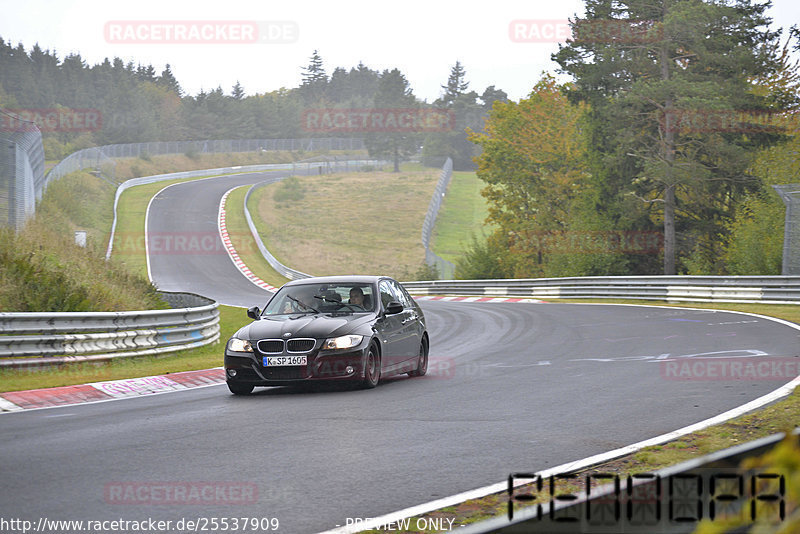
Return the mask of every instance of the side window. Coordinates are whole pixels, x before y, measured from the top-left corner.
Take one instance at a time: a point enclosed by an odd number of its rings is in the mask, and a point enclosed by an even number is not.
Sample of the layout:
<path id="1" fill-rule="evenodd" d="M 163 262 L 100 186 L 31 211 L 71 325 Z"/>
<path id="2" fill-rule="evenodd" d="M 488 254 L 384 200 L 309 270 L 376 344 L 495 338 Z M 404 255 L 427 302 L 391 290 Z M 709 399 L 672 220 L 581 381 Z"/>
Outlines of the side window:
<path id="1" fill-rule="evenodd" d="M 388 280 L 384 280 L 380 282 L 379 289 L 381 301 L 384 308 L 388 305 L 388 303 L 396 299 Z"/>
<path id="2" fill-rule="evenodd" d="M 401 292 L 405 298 L 406 305 L 409 307 L 413 308 L 414 306 L 414 302 L 413 298 L 408 292 L 402 285 L 403 284 L 398 284 L 401 291 Z"/>
<path id="3" fill-rule="evenodd" d="M 396 297 L 393 299 L 399 302 L 406 308 L 412 307 L 412 304 L 403 289 L 398 283 L 394 282 L 390 282 L 394 296 Z"/>

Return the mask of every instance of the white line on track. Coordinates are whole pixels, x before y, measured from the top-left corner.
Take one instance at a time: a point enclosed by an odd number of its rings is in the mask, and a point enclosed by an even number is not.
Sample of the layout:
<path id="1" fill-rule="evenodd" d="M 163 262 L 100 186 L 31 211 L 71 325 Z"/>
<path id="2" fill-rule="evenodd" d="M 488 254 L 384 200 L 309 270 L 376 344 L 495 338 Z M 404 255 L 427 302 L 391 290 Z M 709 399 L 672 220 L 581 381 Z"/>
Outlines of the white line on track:
<path id="1" fill-rule="evenodd" d="M 545 478 L 554 475 L 578 470 L 609 461 L 638 451 L 646 447 L 662 444 L 680 437 L 735 418 L 787 396 L 800 384 L 800 375 L 786 384 L 773 391 L 745 404 L 715 416 L 677 430 L 623 447 L 550 468 L 534 474 Z M 442 508 L 455 505 L 471 499 L 481 498 L 491 494 L 508 491 L 508 480 L 414 506 L 355 524 L 341 526 L 318 534 L 350 534 L 395 523 L 400 520 L 427 513 Z M 726 310 L 711 310 L 726 313 L 733 313 L 770 320 L 800 331 L 800 325 L 781 319 L 752 313 Z M 692 310 L 703 310 L 696 308 L 648 305 L 622 304 L 585 303 L 581 305 L 610 305 Z M 524 485 L 527 481 L 521 480 L 515 485 Z"/>

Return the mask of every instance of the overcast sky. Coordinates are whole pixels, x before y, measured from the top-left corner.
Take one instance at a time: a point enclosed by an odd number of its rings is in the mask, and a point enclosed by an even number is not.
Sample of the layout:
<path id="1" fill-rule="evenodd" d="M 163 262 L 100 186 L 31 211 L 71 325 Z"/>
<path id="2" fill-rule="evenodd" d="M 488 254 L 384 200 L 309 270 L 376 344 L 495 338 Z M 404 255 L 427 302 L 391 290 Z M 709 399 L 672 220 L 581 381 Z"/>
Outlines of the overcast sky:
<path id="1" fill-rule="evenodd" d="M 14 45 L 21 41 L 28 51 L 37 42 L 45 49 L 55 50 L 61 58 L 70 53 L 79 53 L 90 65 L 116 56 L 139 63 L 153 65 L 159 74 L 168 62 L 184 90 L 191 94 L 221 86 L 227 94 L 238 79 L 249 94 L 299 86 L 302 69 L 315 49 L 319 50 L 329 75 L 335 67 L 351 68 L 361 62 L 374 69 L 398 68 L 406 75 L 417 97 L 431 101 L 440 96 L 441 88 L 457 59 L 465 66 L 470 88 L 480 93 L 490 84 L 506 91 L 513 100 L 525 97 L 543 72 L 556 70 L 550 56 L 559 46 L 547 33 L 574 14 L 583 14 L 583 0 L 499 0 L 481 3 L 406 0 L 399 2 L 333 0 L 266 1 L 262 0 L 205 1 L 139 0 L 124 2 L 86 0 L 60 1 L 32 0 L 0 0 L 0 37 Z M 228 25 L 219 40 L 232 41 L 237 27 L 246 39 L 255 25 L 266 42 L 251 43 L 219 42 L 164 44 L 166 30 L 152 21 L 240 21 L 244 24 Z M 800 25 L 800 0 L 774 0 L 771 14 L 776 26 Z M 528 38 L 539 32 L 545 42 L 517 42 L 509 30 L 514 21 L 531 21 L 524 24 Z M 136 30 L 134 41 L 153 39 L 158 43 L 130 42 L 132 29 Z"/>

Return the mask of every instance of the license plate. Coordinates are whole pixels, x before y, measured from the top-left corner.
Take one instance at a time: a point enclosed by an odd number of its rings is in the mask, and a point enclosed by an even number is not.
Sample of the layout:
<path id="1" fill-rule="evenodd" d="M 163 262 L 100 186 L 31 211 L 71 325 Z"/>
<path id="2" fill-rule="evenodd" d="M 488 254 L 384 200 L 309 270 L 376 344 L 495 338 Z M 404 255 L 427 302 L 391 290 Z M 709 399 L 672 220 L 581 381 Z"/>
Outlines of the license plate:
<path id="1" fill-rule="evenodd" d="M 263 366 L 267 367 L 270 366 L 300 366 L 307 365 L 307 356 L 303 355 L 304 356 L 267 356 L 263 357 Z"/>

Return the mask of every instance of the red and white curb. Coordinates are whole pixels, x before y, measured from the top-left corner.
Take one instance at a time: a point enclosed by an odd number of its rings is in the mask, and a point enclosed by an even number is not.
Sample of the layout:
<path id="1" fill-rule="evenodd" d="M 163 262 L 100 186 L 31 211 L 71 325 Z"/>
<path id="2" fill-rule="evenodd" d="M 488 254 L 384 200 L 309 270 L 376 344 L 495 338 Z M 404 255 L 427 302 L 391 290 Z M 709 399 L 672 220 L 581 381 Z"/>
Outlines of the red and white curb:
<path id="1" fill-rule="evenodd" d="M 98 402 L 157 394 L 221 384 L 225 382 L 224 368 L 214 368 L 202 370 L 173 373 L 166 375 L 98 382 L 86 384 L 20 391 L 0 393 L 0 414 L 19 411 Z"/>
<path id="2" fill-rule="evenodd" d="M 222 197 L 219 208 L 218 223 L 219 234 L 229 256 L 235 265 L 245 277 L 259 287 L 273 292 L 279 289 L 262 280 L 253 273 L 241 259 L 236 251 L 228 232 L 226 224 L 226 214 L 225 205 L 228 195 L 239 186 L 229 189 Z"/>
<path id="3" fill-rule="evenodd" d="M 545 303 L 545 301 L 529 298 L 517 298 L 495 297 L 480 297 L 474 296 L 470 297 L 462 296 L 440 296 L 416 295 L 412 298 L 417 301 L 432 300 L 455 302 L 476 302 L 485 303 L 489 302 L 493 303 L 500 302 L 510 302 L 515 303 L 519 302 L 532 303 Z"/>

